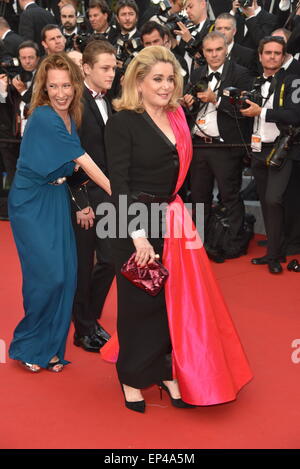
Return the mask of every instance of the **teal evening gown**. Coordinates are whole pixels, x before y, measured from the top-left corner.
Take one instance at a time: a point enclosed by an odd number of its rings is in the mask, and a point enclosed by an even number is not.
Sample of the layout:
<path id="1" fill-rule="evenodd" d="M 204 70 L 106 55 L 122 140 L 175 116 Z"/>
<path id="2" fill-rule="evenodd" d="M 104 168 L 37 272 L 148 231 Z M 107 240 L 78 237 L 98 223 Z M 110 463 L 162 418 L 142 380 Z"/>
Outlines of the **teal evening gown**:
<path id="1" fill-rule="evenodd" d="M 62 119 L 50 106 L 39 106 L 33 113 L 28 121 L 22 141 L 16 173 L 9 196 L 9 216 L 21 264 L 23 279 L 23 300 L 25 316 L 17 326 L 9 351 L 10 358 L 38 365 L 45 368 L 56 354 L 64 365 L 68 363 L 64 358 L 67 337 L 71 319 L 72 306 L 76 285 L 77 262 L 76 247 L 70 215 L 70 202 L 66 183 L 58 185 L 49 184 L 58 178 L 72 174 L 75 165 L 73 160 L 84 154 L 73 121 L 71 135 L 67 130 Z"/>

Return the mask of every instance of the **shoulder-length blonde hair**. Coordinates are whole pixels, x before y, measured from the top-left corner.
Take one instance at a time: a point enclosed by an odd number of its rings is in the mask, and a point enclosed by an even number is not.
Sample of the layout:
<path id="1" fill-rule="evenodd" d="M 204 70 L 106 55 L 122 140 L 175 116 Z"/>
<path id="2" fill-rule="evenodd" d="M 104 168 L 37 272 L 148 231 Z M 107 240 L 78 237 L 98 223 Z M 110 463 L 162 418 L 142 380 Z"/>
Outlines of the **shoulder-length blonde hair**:
<path id="1" fill-rule="evenodd" d="M 139 113 L 145 112 L 144 106 L 138 91 L 138 83 L 142 81 L 150 72 L 153 66 L 160 62 L 165 63 L 170 63 L 173 67 L 175 88 L 169 104 L 168 102 L 167 110 L 175 110 L 179 104 L 178 100 L 182 95 L 183 80 L 180 66 L 172 52 L 165 47 L 161 46 L 150 46 L 141 50 L 137 55 L 130 63 L 127 69 L 123 80 L 121 97 L 113 101 L 113 106 L 117 111 L 124 110 L 133 110 Z"/>
<path id="2" fill-rule="evenodd" d="M 46 85 L 48 73 L 49 70 L 64 70 L 68 72 L 70 76 L 70 80 L 74 88 L 74 96 L 68 112 L 74 120 L 77 128 L 80 126 L 82 118 L 82 105 L 81 101 L 83 92 L 83 79 L 79 68 L 64 52 L 56 54 L 51 54 L 42 60 L 36 74 L 35 83 L 34 81 L 33 97 L 30 104 L 29 115 L 33 112 L 36 107 L 46 105 L 52 106 L 46 89 Z"/>

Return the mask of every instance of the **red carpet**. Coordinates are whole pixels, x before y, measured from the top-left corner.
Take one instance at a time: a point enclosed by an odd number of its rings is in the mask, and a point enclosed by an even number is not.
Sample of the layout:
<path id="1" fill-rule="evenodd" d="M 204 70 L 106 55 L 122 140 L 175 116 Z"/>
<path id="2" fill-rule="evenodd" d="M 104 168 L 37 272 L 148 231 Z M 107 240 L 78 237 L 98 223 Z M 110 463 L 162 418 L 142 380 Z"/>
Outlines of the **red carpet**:
<path id="1" fill-rule="evenodd" d="M 114 366 L 103 362 L 97 354 L 87 353 L 72 344 L 72 327 L 69 337 L 66 358 L 73 362 L 60 375 L 45 371 L 36 375 L 30 374 L 8 359 L 7 352 L 14 328 L 22 316 L 21 274 L 17 255 L 8 222 L 0 222 L 0 311 L 0 449 L 41 448 L 105 448 L 109 449 L 172 448 L 300 448 L 300 401 L 299 397 L 300 365 L 292 362 L 292 342 L 300 337 L 300 274 L 286 271 L 280 276 L 271 276 L 265 266 L 252 266 L 249 261 L 251 257 L 263 254 L 264 250 L 253 241 L 247 256 L 213 266 L 255 375 L 254 380 L 241 391 L 236 401 L 223 405 L 184 410 L 172 408 L 166 394 L 160 402 L 158 390 L 154 387 L 145 391 L 147 410 L 143 416 L 125 409 L 117 380 Z M 116 308 L 115 289 L 111 290 L 105 308 L 102 324 L 110 331 L 114 330 Z M 299 353 L 295 352 L 295 358 L 300 358 L 300 344 Z"/>

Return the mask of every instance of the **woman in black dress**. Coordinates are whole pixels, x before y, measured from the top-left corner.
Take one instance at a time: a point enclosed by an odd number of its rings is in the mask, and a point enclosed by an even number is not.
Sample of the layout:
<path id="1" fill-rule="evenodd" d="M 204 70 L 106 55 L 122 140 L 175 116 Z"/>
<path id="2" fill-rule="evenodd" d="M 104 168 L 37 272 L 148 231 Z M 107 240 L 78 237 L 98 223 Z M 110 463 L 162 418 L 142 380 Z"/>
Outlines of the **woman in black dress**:
<path id="1" fill-rule="evenodd" d="M 232 390 L 222 397 L 218 389 L 217 397 L 200 396 L 203 385 L 200 378 L 204 367 L 198 356 L 206 347 L 206 337 L 218 337 L 219 333 L 212 318 L 206 320 L 206 305 L 208 288 L 199 283 L 202 274 L 192 270 L 200 261 L 204 277 L 211 267 L 201 244 L 191 253 L 180 240 L 175 240 L 173 235 L 163 238 L 164 213 L 158 226 L 157 217 L 151 220 L 151 211 L 155 204 L 164 203 L 167 211 L 174 206 L 174 214 L 170 219 L 174 221 L 183 205 L 177 193 L 184 180 L 192 154 L 191 138 L 183 112 L 178 103 L 182 93 L 182 78 L 179 65 L 174 56 L 168 49 L 160 46 L 151 46 L 142 50 L 128 66 L 122 87 L 122 97 L 112 103 L 118 112 L 109 119 L 106 128 L 107 161 L 112 189 L 112 196 L 118 219 L 116 238 L 111 239 L 117 275 L 118 303 L 117 327 L 119 346 L 117 365 L 118 376 L 124 393 L 126 407 L 144 413 L 146 405 L 140 390 L 156 383 L 169 393 L 172 404 L 178 407 L 194 407 L 189 404 L 216 403 L 234 398 Z M 156 254 L 161 257 L 170 274 L 165 288 L 155 298 L 137 288 L 121 275 L 120 270 L 135 250 L 135 261 L 142 266 L 154 261 Z M 245 374 L 235 382 L 235 390 L 250 379 L 250 373 L 237 338 L 229 350 L 238 349 L 234 362 Z M 226 366 L 231 359 L 219 348 L 218 357 L 222 356 L 217 365 L 217 376 L 223 376 L 219 366 Z M 104 359 L 110 359 L 111 343 L 101 348 Z M 214 296 L 214 304 L 209 313 L 216 309 L 216 303 L 220 304 L 223 314 L 224 304 L 216 290 L 217 302 Z M 226 311 L 226 327 L 230 329 L 230 340 L 236 338 Z M 134 213 L 135 202 L 143 203 L 143 215 Z M 215 373 L 216 360 L 212 360 L 204 374 L 211 373 L 210 364 Z M 199 320 L 203 314 L 206 333 L 204 338 Z M 203 289 L 202 296 L 200 304 L 197 289 Z M 187 255 L 189 266 L 183 265 L 180 260 L 184 261 Z M 191 279 L 186 276 L 187 270 L 191 272 Z M 181 291 L 190 282 L 191 287 Z M 175 304 L 182 305 L 177 312 Z M 208 275 L 211 288 L 213 279 Z M 206 368 L 207 361 L 202 353 Z M 187 317 L 187 324 L 181 321 Z M 178 330 L 176 324 L 182 324 Z M 199 371 L 198 362 L 202 365 Z M 234 375 L 230 369 L 230 376 Z"/>

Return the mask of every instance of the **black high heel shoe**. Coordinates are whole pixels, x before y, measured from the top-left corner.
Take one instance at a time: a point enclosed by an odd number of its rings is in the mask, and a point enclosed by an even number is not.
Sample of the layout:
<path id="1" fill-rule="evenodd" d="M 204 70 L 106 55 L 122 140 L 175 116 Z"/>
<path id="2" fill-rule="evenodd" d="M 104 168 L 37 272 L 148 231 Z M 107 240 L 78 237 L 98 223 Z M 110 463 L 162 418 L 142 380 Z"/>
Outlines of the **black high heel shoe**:
<path id="1" fill-rule="evenodd" d="M 287 270 L 296 272 L 300 272 L 300 265 L 297 259 L 293 259 L 292 262 L 291 260 L 287 267 Z"/>
<path id="2" fill-rule="evenodd" d="M 124 396 L 125 406 L 129 409 L 140 413 L 144 413 L 145 411 L 145 400 L 137 401 L 130 402 L 126 400 L 126 397 L 124 389 L 122 383 L 120 383 L 122 391 Z"/>
<path id="3" fill-rule="evenodd" d="M 176 399 L 172 397 L 169 388 L 162 382 L 159 383 L 160 397 L 162 401 L 162 390 L 165 390 L 168 394 L 171 400 L 171 402 L 174 407 L 181 408 L 193 408 L 197 406 L 193 405 L 192 405 L 185 402 L 180 398 L 176 398 Z"/>

